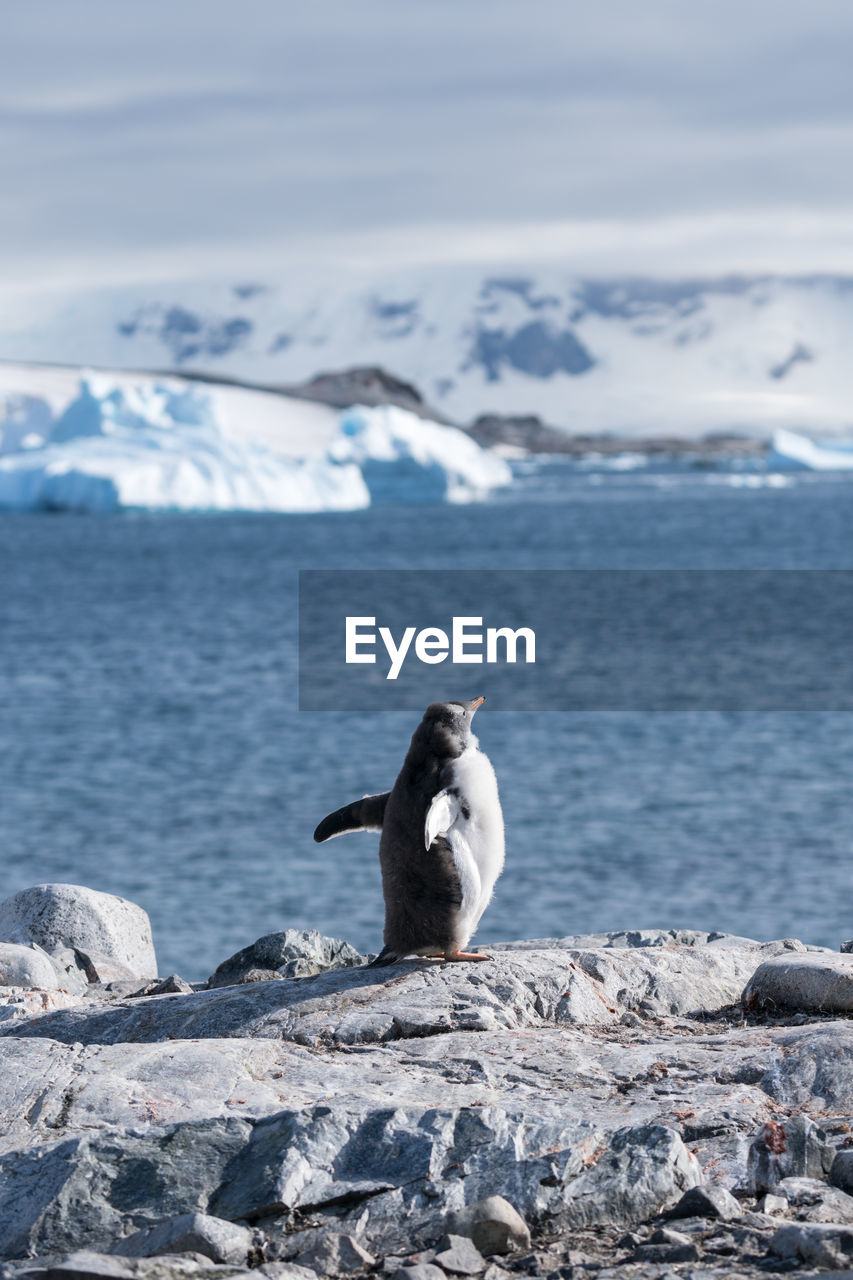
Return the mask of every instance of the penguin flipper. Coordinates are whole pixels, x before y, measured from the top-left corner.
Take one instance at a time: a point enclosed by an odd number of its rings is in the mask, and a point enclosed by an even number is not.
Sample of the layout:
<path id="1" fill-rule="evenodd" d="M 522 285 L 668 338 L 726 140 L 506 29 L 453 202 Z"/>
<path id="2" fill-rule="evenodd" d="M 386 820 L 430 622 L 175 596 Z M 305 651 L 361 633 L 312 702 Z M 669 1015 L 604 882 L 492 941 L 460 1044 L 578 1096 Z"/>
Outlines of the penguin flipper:
<path id="1" fill-rule="evenodd" d="M 445 788 L 434 796 L 426 816 L 424 832 L 425 848 L 429 849 L 437 837 L 446 836 L 459 817 L 461 807 L 457 796 Z"/>
<path id="2" fill-rule="evenodd" d="M 366 967 L 386 967 L 397 962 L 401 958 L 400 954 L 388 946 L 384 946 L 382 950 Z"/>
<path id="3" fill-rule="evenodd" d="M 326 816 L 317 827 L 314 833 L 314 842 L 321 843 L 337 836 L 359 830 L 378 831 L 382 829 L 385 809 L 390 792 L 381 794 L 367 796 L 341 808 Z"/>

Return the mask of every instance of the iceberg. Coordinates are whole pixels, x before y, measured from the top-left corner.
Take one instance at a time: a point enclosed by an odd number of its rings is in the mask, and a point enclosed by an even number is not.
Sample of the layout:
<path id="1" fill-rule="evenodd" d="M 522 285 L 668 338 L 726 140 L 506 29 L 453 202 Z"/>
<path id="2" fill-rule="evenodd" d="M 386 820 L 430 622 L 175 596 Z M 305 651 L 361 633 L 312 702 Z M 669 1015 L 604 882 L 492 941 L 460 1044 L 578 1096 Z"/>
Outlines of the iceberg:
<path id="1" fill-rule="evenodd" d="M 330 465 L 320 460 L 278 458 L 257 447 L 218 443 L 214 448 L 200 441 L 189 449 L 181 442 L 171 449 L 162 443 L 80 440 L 61 447 L 50 446 L 0 458 L 0 508 L 105 512 L 128 508 L 181 511 L 313 512 L 325 510 L 353 510 L 369 506 L 369 494 L 358 469 Z"/>
<path id="2" fill-rule="evenodd" d="M 316 421 L 317 409 L 295 399 L 244 392 L 236 415 L 227 411 L 227 397 L 193 382 L 127 381 L 126 375 L 92 375 L 80 379 L 76 396 L 55 417 L 46 401 L 7 400 L 7 415 L 0 427 L 0 508 L 105 512 L 130 508 L 181 511 L 307 512 L 361 509 L 375 502 L 475 501 L 512 480 L 505 460 L 483 449 L 466 433 L 391 406 L 353 407 L 338 415 L 328 410 L 328 427 Z"/>
<path id="3" fill-rule="evenodd" d="M 768 466 L 777 469 L 853 470 L 853 441 L 843 440 L 815 440 L 807 436 L 787 430 L 778 430 L 773 434 L 771 450 L 767 459 Z"/>
<path id="4" fill-rule="evenodd" d="M 42 445 L 0 455 L 0 507 L 103 512 L 126 508 L 183 511 L 303 512 L 358 509 L 368 506 L 371 498 L 358 467 L 321 458 L 285 457 L 253 442 L 225 437 L 211 395 L 193 386 L 178 390 L 156 383 L 125 389 L 99 386 L 93 379 L 82 379 L 79 394 L 50 429 Z"/>
<path id="5" fill-rule="evenodd" d="M 497 455 L 484 449 L 462 430 L 422 418 L 407 410 L 388 405 L 369 408 L 358 404 L 343 412 L 339 424 L 339 434 L 328 447 L 327 458 L 340 464 L 358 464 L 373 503 L 425 503 L 439 501 L 459 503 L 481 500 L 494 490 L 510 483 L 512 474 L 507 462 Z"/>

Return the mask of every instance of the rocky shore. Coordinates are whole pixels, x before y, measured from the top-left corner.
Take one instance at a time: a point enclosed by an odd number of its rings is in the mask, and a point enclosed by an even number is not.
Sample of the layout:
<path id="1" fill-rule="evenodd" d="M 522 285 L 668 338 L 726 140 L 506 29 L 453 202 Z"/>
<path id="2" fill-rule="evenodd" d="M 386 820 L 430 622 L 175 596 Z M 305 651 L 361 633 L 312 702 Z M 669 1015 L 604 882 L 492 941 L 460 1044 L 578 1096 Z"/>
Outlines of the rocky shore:
<path id="1" fill-rule="evenodd" d="M 204 985 L 158 974 L 147 916 L 132 903 L 76 886 L 38 886 L 0 905 L 0 1277 L 166 1280 L 256 1274 L 279 1280 L 363 1274 L 398 1280 L 484 1279 L 621 1280 L 848 1271 L 853 1260 L 853 957 L 787 940 L 768 943 L 693 931 L 642 931 L 498 944 L 480 966 L 409 961 L 374 972 L 347 943 L 293 930 L 267 936 L 225 961 Z"/>

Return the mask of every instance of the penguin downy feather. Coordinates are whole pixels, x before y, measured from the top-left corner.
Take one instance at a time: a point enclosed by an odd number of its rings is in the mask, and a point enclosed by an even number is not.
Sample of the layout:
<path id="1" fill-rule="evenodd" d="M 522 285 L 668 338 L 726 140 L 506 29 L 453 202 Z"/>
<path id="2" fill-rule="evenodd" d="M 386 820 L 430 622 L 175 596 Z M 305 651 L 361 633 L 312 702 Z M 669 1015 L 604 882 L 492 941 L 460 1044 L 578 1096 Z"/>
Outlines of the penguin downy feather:
<path id="1" fill-rule="evenodd" d="M 372 963 L 378 967 L 412 954 L 467 959 L 485 958 L 463 953 L 489 901 L 504 860 L 504 829 L 495 773 L 471 731 L 471 718 L 484 699 L 430 705 L 415 732 L 403 766 L 391 792 L 364 798 L 329 815 L 318 826 L 313 837 L 319 842 L 354 830 L 382 830 L 379 850 L 386 910 L 384 948 Z"/>

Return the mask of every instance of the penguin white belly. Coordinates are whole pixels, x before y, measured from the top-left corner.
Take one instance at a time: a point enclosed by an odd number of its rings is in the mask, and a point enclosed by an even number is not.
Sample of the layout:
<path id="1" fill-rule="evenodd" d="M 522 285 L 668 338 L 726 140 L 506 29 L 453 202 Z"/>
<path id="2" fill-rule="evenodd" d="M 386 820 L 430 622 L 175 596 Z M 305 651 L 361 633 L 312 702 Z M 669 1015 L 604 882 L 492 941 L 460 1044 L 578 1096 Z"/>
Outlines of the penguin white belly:
<path id="1" fill-rule="evenodd" d="M 460 879 L 462 892 L 457 942 L 461 948 L 467 944 L 491 898 L 495 883 L 503 867 L 505 853 L 503 820 L 495 773 L 490 761 L 473 740 L 463 753 L 453 763 L 447 790 L 456 792 L 458 807 L 454 821 L 446 834 Z"/>

